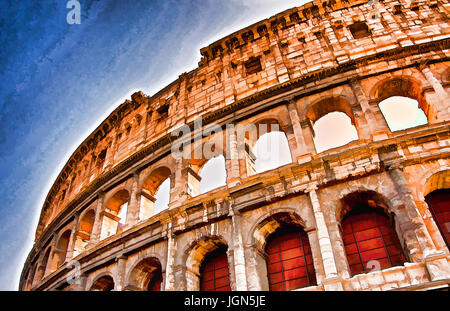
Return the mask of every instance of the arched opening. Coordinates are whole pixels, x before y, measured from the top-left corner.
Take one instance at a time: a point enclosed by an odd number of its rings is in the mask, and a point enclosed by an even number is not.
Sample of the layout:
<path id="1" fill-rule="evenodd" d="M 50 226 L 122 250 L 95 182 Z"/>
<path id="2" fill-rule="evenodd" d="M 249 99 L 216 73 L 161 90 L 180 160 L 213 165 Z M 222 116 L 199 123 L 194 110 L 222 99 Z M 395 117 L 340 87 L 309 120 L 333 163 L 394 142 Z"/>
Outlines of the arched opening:
<path id="1" fill-rule="evenodd" d="M 316 281 L 315 270 L 312 258 L 312 251 L 310 247 L 308 236 L 304 230 L 305 224 L 299 215 L 293 212 L 282 211 L 274 214 L 261 221 L 256 227 L 253 233 L 253 240 L 256 246 L 257 251 L 255 253 L 256 271 L 260 271 L 261 276 L 266 272 L 266 277 L 261 278 L 261 288 L 264 290 L 282 291 L 295 289 L 308 286 L 317 285 Z"/>
<path id="2" fill-rule="evenodd" d="M 162 275 L 162 270 L 161 265 L 158 259 L 152 257 L 150 258 L 146 258 L 139 262 L 132 271 L 129 278 L 127 289 L 131 290 L 146 291 L 161 291 Z"/>
<path id="3" fill-rule="evenodd" d="M 449 245 L 450 237 L 450 170 L 445 170 L 432 175 L 427 181 L 425 185 L 425 200 L 429 208 L 431 214 L 448 249 L 450 250 L 450 243 Z"/>
<path id="4" fill-rule="evenodd" d="M 318 153 L 327 150 L 345 145 L 352 141 L 359 139 L 356 127 L 352 125 L 352 121 L 344 112 L 331 112 L 317 120 L 314 125 L 313 128 L 315 134 L 314 139 L 314 144 Z"/>
<path id="5" fill-rule="evenodd" d="M 406 258 L 396 232 L 393 220 L 386 214 L 387 206 L 378 194 L 372 191 L 358 192 L 347 195 L 343 200 L 344 208 L 341 212 L 341 220 L 342 238 L 347 258 L 349 269 L 351 276 L 401 265 L 406 262 Z"/>
<path id="6" fill-rule="evenodd" d="M 424 125 L 428 123 L 427 117 L 422 109 L 419 108 L 419 104 L 417 100 L 406 97 L 400 96 L 393 96 L 383 100 L 378 104 L 382 113 L 391 132 L 402 130 L 418 126 Z"/>
<path id="7" fill-rule="evenodd" d="M 207 161 L 200 170 L 199 174 L 201 178 L 199 186 L 200 194 L 208 192 L 212 190 L 226 185 L 226 176 L 225 159 L 223 155 L 218 156 L 213 158 Z"/>
<path id="8" fill-rule="evenodd" d="M 66 230 L 60 237 L 53 252 L 54 252 L 54 263 L 53 267 L 55 270 L 65 262 L 67 254 L 68 247 L 71 235 L 71 230 Z"/>
<path id="9" fill-rule="evenodd" d="M 255 145 L 255 152 L 256 156 L 255 163 L 255 172 L 260 173 L 283 166 L 292 163 L 292 159 L 291 155 L 288 141 L 286 136 L 284 132 L 280 132 L 276 132 L 266 133 L 259 138 Z"/>
<path id="10" fill-rule="evenodd" d="M 186 283 L 188 291 L 201 290 L 226 290 L 230 287 L 229 282 L 229 276 L 227 252 L 228 247 L 224 240 L 217 236 L 203 237 L 200 240 L 193 242 L 186 252 Z"/>
<path id="11" fill-rule="evenodd" d="M 143 185 L 141 193 L 140 212 L 139 219 L 142 220 L 147 219 L 155 215 L 168 208 L 170 201 L 171 175 L 171 171 L 166 167 L 160 167 L 155 169 L 146 180 Z"/>
<path id="12" fill-rule="evenodd" d="M 216 149 L 217 145 L 213 145 L 212 150 L 208 156 L 212 156 L 209 158 L 196 159 L 195 155 L 196 151 L 194 151 L 192 157 L 189 161 L 188 166 L 188 192 L 192 198 L 222 186 L 226 185 L 226 173 L 225 160 L 222 150 Z"/>
<path id="13" fill-rule="evenodd" d="M 228 262 L 227 255 L 227 246 L 221 245 L 220 247 L 206 255 L 201 265 L 200 270 L 200 291 L 231 291 L 230 283 Z"/>
<path id="14" fill-rule="evenodd" d="M 306 232 L 300 227 L 288 226 L 284 226 L 277 229 L 275 233 L 271 234 L 267 242 L 265 250 L 267 257 L 266 261 L 269 285 L 269 289 L 273 291 L 286 291 L 316 285 L 316 278 L 311 249 Z"/>
<path id="15" fill-rule="evenodd" d="M 51 251 L 51 247 L 49 247 L 46 251 L 39 266 L 36 277 L 36 280 L 39 281 L 45 277 L 47 271 L 47 267 L 49 262 Z"/>
<path id="16" fill-rule="evenodd" d="M 250 125 L 248 127 L 244 137 L 245 141 L 245 156 L 247 172 L 248 175 L 252 175 L 270 170 L 292 163 L 292 158 L 288 140 L 285 133 L 281 129 L 280 123 L 275 119 L 265 119 L 257 122 L 254 127 Z M 238 140 L 241 135 L 238 134 Z"/>
<path id="17" fill-rule="evenodd" d="M 345 145 L 352 141 L 359 139 L 358 130 L 356 126 L 356 122 L 350 105 L 347 100 L 342 97 L 330 97 L 313 104 L 309 109 L 307 115 L 313 136 L 314 144 L 317 152 L 320 152 Z"/>
<path id="18" fill-rule="evenodd" d="M 74 256 L 76 256 L 85 250 L 90 241 L 93 228 L 93 226 L 95 218 L 95 211 L 92 209 L 85 213 L 80 222 L 75 243 L 74 254 Z"/>
<path id="19" fill-rule="evenodd" d="M 428 205 L 433 218 L 449 250 L 450 250 L 450 194 L 450 189 L 440 189 L 432 192 L 428 194 L 425 198 Z"/>
<path id="20" fill-rule="evenodd" d="M 102 240 L 117 233 L 121 232 L 126 222 L 127 209 L 129 200 L 129 192 L 126 190 L 120 190 L 110 198 L 107 204 L 105 210 L 103 214 L 103 218 L 100 239 Z"/>
<path id="21" fill-rule="evenodd" d="M 371 97 L 377 102 L 381 112 L 387 123 L 391 131 L 401 130 L 425 124 L 429 121 L 436 119 L 436 112 L 433 106 L 429 105 L 424 96 L 420 84 L 411 79 L 402 77 L 397 77 L 381 82 L 375 86 L 371 93 Z"/>
<path id="22" fill-rule="evenodd" d="M 99 278 L 91 285 L 90 291 L 113 291 L 114 289 L 114 281 L 112 277 L 110 276 L 103 276 Z"/>
<path id="23" fill-rule="evenodd" d="M 35 274 L 37 269 L 37 265 L 36 262 L 32 264 L 32 268 L 28 271 L 27 276 L 25 279 L 26 281 L 25 285 L 25 289 L 26 291 L 30 290 L 33 286 Z"/>

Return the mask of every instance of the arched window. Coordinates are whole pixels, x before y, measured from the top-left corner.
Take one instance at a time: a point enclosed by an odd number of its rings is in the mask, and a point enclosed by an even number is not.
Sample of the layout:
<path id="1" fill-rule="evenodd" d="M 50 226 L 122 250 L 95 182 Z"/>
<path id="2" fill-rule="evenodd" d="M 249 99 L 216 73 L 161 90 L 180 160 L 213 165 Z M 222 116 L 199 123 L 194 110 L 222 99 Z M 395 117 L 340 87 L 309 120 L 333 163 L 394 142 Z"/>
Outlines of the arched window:
<path id="1" fill-rule="evenodd" d="M 204 259 L 201 265 L 200 270 L 200 290 L 205 291 L 231 291 L 229 276 L 229 270 L 226 250 L 226 247 L 219 247 L 219 248 L 209 253 Z"/>
<path id="2" fill-rule="evenodd" d="M 425 199 L 429 207 L 429 209 L 438 228 L 448 248 L 450 249 L 450 193 L 450 189 L 438 189 L 426 195 Z"/>
<path id="3" fill-rule="evenodd" d="M 266 247 L 267 261 L 267 270 L 270 290 L 275 291 L 286 291 L 314 285 L 316 285 L 316 281 L 315 272 L 311 250 L 309 243 L 308 237 L 303 229 L 296 227 L 285 227 L 278 230 L 269 237 Z"/>
<path id="4" fill-rule="evenodd" d="M 358 134 L 356 128 L 352 123 L 352 120 L 345 113 L 336 111 L 327 114 L 319 119 L 314 124 L 313 129 L 315 134 L 314 139 L 316 150 L 319 153 L 323 151 L 345 145 L 350 142 L 358 139 Z"/>
<path id="5" fill-rule="evenodd" d="M 55 249 L 54 250 L 54 258 L 55 262 L 53 266 L 54 270 L 60 266 L 65 262 L 69 243 L 71 235 L 71 231 L 67 229 L 60 237 L 57 244 Z"/>
<path id="6" fill-rule="evenodd" d="M 155 215 L 168 208 L 170 202 L 171 172 L 167 167 L 160 167 L 155 169 L 146 180 L 143 185 L 141 193 L 141 198 L 139 215 L 139 219 L 142 220 L 147 219 Z"/>
<path id="7" fill-rule="evenodd" d="M 201 178 L 199 186 L 200 188 L 200 194 L 205 193 L 209 191 L 220 187 L 226 185 L 226 176 L 225 159 L 223 155 L 218 156 L 213 158 L 206 162 L 200 171 L 200 176 Z"/>
<path id="8" fill-rule="evenodd" d="M 347 99 L 341 96 L 334 97 L 327 97 L 312 105 L 307 112 L 307 120 L 312 132 L 315 146 L 318 153 L 326 150 L 344 145 L 354 140 L 358 140 L 358 130 L 355 125 L 356 121 L 351 106 Z"/>
<path id="9" fill-rule="evenodd" d="M 129 198 L 129 194 L 127 190 L 120 190 L 111 197 L 106 205 L 105 212 L 104 210 L 100 239 L 102 240 L 117 233 L 121 231 L 126 222 L 126 218 Z"/>
<path id="10" fill-rule="evenodd" d="M 196 159 L 194 158 L 189 161 L 188 172 L 188 190 L 191 197 L 194 197 L 212 190 L 222 186 L 226 185 L 226 173 L 225 160 L 224 155 L 220 154 L 210 159 L 205 158 L 201 159 Z"/>
<path id="11" fill-rule="evenodd" d="M 255 153 L 256 157 L 255 162 L 255 172 L 259 173 L 273 169 L 292 163 L 292 159 L 289 146 L 288 141 L 284 132 L 277 131 L 264 134 L 258 140 L 255 145 Z"/>
<path id="12" fill-rule="evenodd" d="M 245 148 L 245 162 L 248 176 L 274 169 L 284 165 L 292 163 L 292 158 L 288 140 L 285 133 L 281 129 L 279 122 L 275 119 L 265 119 L 258 121 L 255 125 L 249 124 L 245 126 L 245 133 L 240 133 L 238 130 L 238 145 L 240 149 Z"/>
<path id="13" fill-rule="evenodd" d="M 395 266 L 402 265 L 406 260 L 401 246 L 394 228 L 387 215 L 377 209 L 373 209 L 368 205 L 360 205 L 353 208 L 344 218 L 342 222 L 342 231 L 344 246 L 351 275 L 352 276 L 362 273 L 367 273 L 374 270 L 380 270 Z"/>
<path id="14" fill-rule="evenodd" d="M 161 291 L 162 276 L 162 272 L 161 265 L 158 259 L 153 257 L 143 259 L 135 266 L 130 274 L 127 286 L 126 285 L 127 290 L 152 291 Z"/>
<path id="15" fill-rule="evenodd" d="M 95 217 L 95 211 L 92 209 L 85 213 L 80 222 L 79 227 L 77 234 L 74 251 L 74 256 L 76 256 L 85 250 L 90 240 L 93 228 L 94 221 Z"/>
<path id="16" fill-rule="evenodd" d="M 419 104 L 417 100 L 411 98 L 400 96 L 393 96 L 386 99 L 382 100 L 379 104 L 380 109 L 391 131 L 395 131 L 402 130 L 418 126 L 427 124 L 428 122 L 427 117 L 422 109 L 419 108 Z"/>
<path id="17" fill-rule="evenodd" d="M 95 281 L 91 287 L 90 291 L 113 291 L 114 287 L 114 281 L 112 277 L 110 276 L 102 276 Z"/>
<path id="18" fill-rule="evenodd" d="M 51 247 L 49 247 L 46 251 L 39 266 L 37 275 L 36 278 L 38 282 L 46 276 L 47 269 L 47 265 L 48 267 L 51 251 Z"/>

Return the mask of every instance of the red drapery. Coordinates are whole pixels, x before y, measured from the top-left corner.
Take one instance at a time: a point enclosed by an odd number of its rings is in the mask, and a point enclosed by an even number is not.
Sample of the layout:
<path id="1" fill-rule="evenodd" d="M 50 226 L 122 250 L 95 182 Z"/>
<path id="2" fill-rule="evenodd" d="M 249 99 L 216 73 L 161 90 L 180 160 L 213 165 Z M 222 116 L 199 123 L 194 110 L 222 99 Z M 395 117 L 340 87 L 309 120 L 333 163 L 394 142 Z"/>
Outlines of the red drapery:
<path id="1" fill-rule="evenodd" d="M 267 256 L 267 265 L 269 285 L 270 290 L 277 291 L 291 290 L 293 289 L 315 285 L 316 283 L 315 273 L 311 251 L 307 235 L 303 230 L 293 229 L 281 231 L 276 233 L 270 238 L 266 247 Z"/>
<path id="2" fill-rule="evenodd" d="M 395 231 L 392 227 L 387 216 L 376 212 L 370 211 L 362 213 L 351 215 L 345 218 L 342 224 L 344 245 L 350 270 L 352 276 L 362 273 L 366 273 L 378 269 L 383 269 L 395 266 L 401 265 L 406 261 L 399 241 Z"/>

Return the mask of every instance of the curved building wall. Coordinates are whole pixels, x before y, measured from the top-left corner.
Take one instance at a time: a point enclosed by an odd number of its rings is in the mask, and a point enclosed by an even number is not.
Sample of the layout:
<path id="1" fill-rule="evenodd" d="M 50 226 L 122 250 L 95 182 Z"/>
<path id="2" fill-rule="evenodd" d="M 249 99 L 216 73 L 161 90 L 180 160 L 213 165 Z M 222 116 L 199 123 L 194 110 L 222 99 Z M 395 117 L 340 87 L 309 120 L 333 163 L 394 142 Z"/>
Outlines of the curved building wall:
<path id="1" fill-rule="evenodd" d="M 269 290 L 265 253 L 266 240 L 281 226 L 300 226 L 308 235 L 317 283 L 307 290 L 358 290 L 432 287 L 450 279 L 449 250 L 424 198 L 434 190 L 449 188 L 449 130 L 450 104 L 448 92 L 450 86 L 448 1 L 379 1 L 375 8 L 364 1 L 312 1 L 301 7 L 291 9 L 232 34 L 202 49 L 198 69 L 180 75 L 178 79 L 153 96 L 137 92 L 117 108 L 74 152 L 50 190 L 43 206 L 34 244 L 25 264 L 20 283 L 20 290 L 87 290 L 92 289 L 145 290 L 156 273 L 162 273 L 161 290 L 199 290 L 201 264 L 206 255 L 219 247 L 226 247 L 231 290 Z M 234 148 L 239 136 L 223 131 L 223 144 L 215 147 L 225 155 L 227 185 L 199 195 L 194 182 L 207 159 L 177 159 L 170 148 L 178 137 L 174 133 L 185 124 L 193 130 L 200 116 L 204 130 L 213 123 L 225 129 L 226 125 L 277 124 L 287 138 L 293 162 L 261 174 L 252 169 L 250 152 L 259 136 L 248 139 L 246 149 Z M 356 201 L 381 210 L 390 216 L 407 262 L 388 269 L 378 269 L 351 277 L 341 223 Z M 317 153 L 314 144 L 313 123 L 333 110 L 345 113 L 356 128 L 359 139 L 344 146 Z M 393 96 L 404 96 L 417 100 L 429 124 L 396 132 L 390 131 L 378 105 L 383 100 Z M 159 185 L 170 177 L 170 207 L 158 214 L 152 213 L 152 203 Z M 67 276 L 77 268 L 81 276 L 75 283 Z M 126 205 L 126 222 L 119 225 L 119 213 Z M 206 133 L 200 142 L 200 148 L 211 139 Z"/>

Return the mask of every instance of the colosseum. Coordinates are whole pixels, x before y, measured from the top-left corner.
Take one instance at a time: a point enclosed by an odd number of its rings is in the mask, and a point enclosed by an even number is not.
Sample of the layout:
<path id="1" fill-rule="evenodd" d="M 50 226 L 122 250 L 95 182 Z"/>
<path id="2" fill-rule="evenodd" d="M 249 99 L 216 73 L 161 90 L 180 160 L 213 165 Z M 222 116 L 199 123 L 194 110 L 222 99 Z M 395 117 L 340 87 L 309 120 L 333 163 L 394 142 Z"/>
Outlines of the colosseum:
<path id="1" fill-rule="evenodd" d="M 385 1 L 315 0 L 302 6 L 290 9 L 240 30 L 201 49 L 198 67 L 186 73 L 151 97 L 138 91 L 113 111 L 72 154 L 50 189 L 42 208 L 33 246 L 25 262 L 19 285 L 20 290 L 118 291 L 277 290 L 343 291 L 376 290 L 425 290 L 448 289 L 450 282 L 450 99 L 450 25 L 448 17 L 450 5 L 448 0 Z M 251 125 L 277 127 L 290 151 L 291 161 L 273 169 L 261 172 L 255 169 L 255 145 L 264 131 L 242 136 L 233 131 L 216 131 L 227 127 Z M 316 145 L 315 122 L 333 112 L 345 113 L 358 137 L 342 146 L 320 151 Z M 417 102 L 426 117 L 424 124 L 399 130 L 391 129 L 379 103 L 392 97 L 406 97 Z M 181 139 L 190 156 L 208 145 L 214 156 L 223 155 L 226 184 L 212 190 L 201 191 L 202 170 L 210 158 L 174 156 L 173 144 Z M 168 180 L 170 200 L 165 209 L 156 209 L 156 195 L 161 185 Z M 180 128 L 193 130 L 189 135 L 180 135 Z M 195 123 L 200 117 L 202 124 L 200 132 Z"/>

